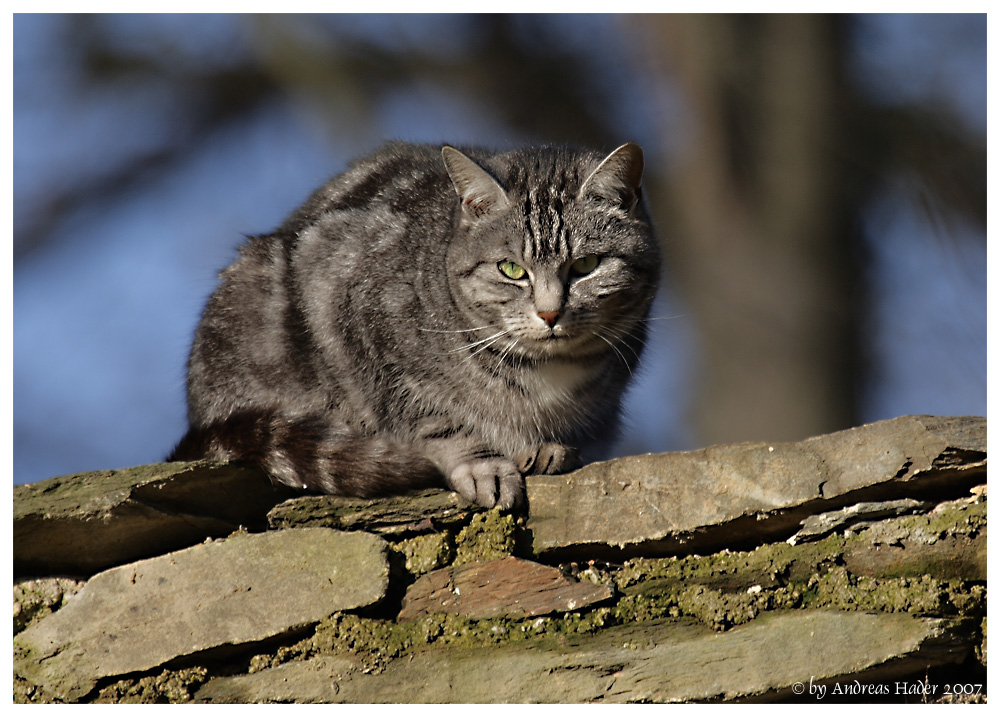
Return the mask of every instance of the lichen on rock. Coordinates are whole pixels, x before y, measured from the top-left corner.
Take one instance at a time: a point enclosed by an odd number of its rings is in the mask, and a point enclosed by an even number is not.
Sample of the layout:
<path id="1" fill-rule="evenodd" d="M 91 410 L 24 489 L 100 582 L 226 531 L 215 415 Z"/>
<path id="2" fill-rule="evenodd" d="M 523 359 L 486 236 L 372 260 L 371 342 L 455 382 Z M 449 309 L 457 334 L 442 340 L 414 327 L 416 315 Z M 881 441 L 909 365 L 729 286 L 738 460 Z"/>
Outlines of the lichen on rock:
<path id="1" fill-rule="evenodd" d="M 411 575 L 418 576 L 442 567 L 450 563 L 455 553 L 452 536 L 446 531 L 419 535 L 390 544 L 391 549 L 402 554 L 405 559 L 405 568 Z"/>
<path id="2" fill-rule="evenodd" d="M 13 633 L 16 635 L 32 624 L 59 609 L 70 598 L 80 590 L 85 582 L 68 578 L 46 578 L 42 579 L 26 580 L 13 584 Z"/>
<path id="3" fill-rule="evenodd" d="M 456 542 L 456 552 L 454 564 L 459 565 L 467 563 L 494 560 L 514 555 L 517 546 L 516 535 L 516 520 L 513 515 L 494 509 L 474 516 L 468 525 L 459 532 Z"/>

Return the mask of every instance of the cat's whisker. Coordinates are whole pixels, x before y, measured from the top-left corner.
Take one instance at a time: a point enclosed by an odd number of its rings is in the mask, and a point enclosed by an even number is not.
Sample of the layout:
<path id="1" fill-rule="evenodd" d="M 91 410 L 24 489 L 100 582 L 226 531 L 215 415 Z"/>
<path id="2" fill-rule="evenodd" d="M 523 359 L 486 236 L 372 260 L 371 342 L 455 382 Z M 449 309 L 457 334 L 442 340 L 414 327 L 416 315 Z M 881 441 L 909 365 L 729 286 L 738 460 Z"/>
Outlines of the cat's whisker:
<path id="1" fill-rule="evenodd" d="M 677 319 L 686 318 L 687 314 L 677 314 L 669 316 L 663 316 L 647 317 L 638 320 L 644 322 L 648 322 L 670 320 L 675 320 Z"/>
<path id="2" fill-rule="evenodd" d="M 473 355 L 486 348 L 488 348 L 491 343 L 505 335 L 511 332 L 507 329 L 496 333 L 486 338 L 462 346 L 456 349 L 451 350 L 450 353 L 460 353 L 481 345 L 487 344 L 471 354 Z"/>
<path id="3" fill-rule="evenodd" d="M 623 364 L 629 372 L 630 376 L 632 375 L 632 371 L 626 358 L 616 345 L 610 340 L 597 331 L 593 331 L 592 334 L 603 341 L 608 344 L 621 360 Z"/>
<path id="4" fill-rule="evenodd" d="M 625 339 L 631 339 L 639 342 L 641 348 L 645 343 L 645 339 L 635 334 L 632 330 L 623 328 L 617 325 L 607 324 L 602 327 L 603 331 L 611 338 L 615 340 L 630 351 L 638 362 L 640 357 L 636 349 Z"/>
<path id="5" fill-rule="evenodd" d="M 469 333 L 482 330 L 496 328 L 491 325 L 485 325 L 487 326 L 475 327 L 464 329 L 448 330 L 434 329 L 419 327 L 417 328 L 421 331 L 436 333 L 454 333 L 458 334 L 463 333 Z"/>
<path id="6" fill-rule="evenodd" d="M 483 352 L 490 349 L 493 345 L 499 341 L 499 337 L 491 342 L 479 348 L 468 356 L 466 360 L 470 359 Z"/>
<path id="7" fill-rule="evenodd" d="M 506 335 L 512 332 L 509 328 L 483 340 L 466 346 L 461 349 L 463 351 L 473 347 L 479 345 L 477 349 L 464 358 L 463 361 L 470 360 L 480 353 L 489 349 Z"/>
<path id="8" fill-rule="evenodd" d="M 499 377 L 501 367 L 507 356 L 512 353 L 518 342 L 518 338 L 515 336 L 513 340 L 502 350 L 496 365 L 492 371 L 492 375 L 495 377 Z"/>

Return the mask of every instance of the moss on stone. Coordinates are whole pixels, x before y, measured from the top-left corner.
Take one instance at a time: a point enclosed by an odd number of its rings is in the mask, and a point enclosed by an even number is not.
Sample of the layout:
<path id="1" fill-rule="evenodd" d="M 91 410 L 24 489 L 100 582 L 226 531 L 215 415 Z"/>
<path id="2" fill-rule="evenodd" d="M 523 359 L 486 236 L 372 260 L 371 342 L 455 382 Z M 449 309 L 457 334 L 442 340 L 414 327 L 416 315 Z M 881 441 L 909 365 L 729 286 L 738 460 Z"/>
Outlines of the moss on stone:
<path id="1" fill-rule="evenodd" d="M 447 532 L 420 535 L 391 544 L 390 548 L 402 554 L 405 559 L 405 568 L 412 576 L 418 576 L 448 565 L 453 558 L 455 551 L 451 534 Z"/>
<path id="2" fill-rule="evenodd" d="M 455 565 L 500 559 L 513 555 L 516 547 L 516 520 L 511 514 L 500 512 L 497 508 L 489 511 L 475 515 L 467 526 L 459 532 L 456 543 Z"/>
<path id="3" fill-rule="evenodd" d="M 889 578 L 883 579 L 852 575 L 847 569 L 839 566 L 821 575 L 814 576 L 806 587 L 805 606 L 810 607 L 832 607 L 849 610 L 867 610 L 885 612 L 904 612 L 917 615 L 949 615 L 964 614 L 979 615 L 985 608 L 985 587 L 963 581 L 942 581 L 926 575 L 918 578 Z"/>
<path id="4" fill-rule="evenodd" d="M 726 550 L 707 556 L 691 556 L 654 559 L 640 558 L 628 561 L 615 577 L 616 586 L 627 594 L 649 589 L 653 585 L 661 592 L 671 586 L 678 590 L 693 583 L 727 591 L 745 590 L 756 586 L 773 587 L 808 578 L 813 572 L 837 564 L 843 553 L 845 539 L 836 535 L 817 542 L 795 546 L 784 543 L 767 544 L 749 552 L 735 552 Z"/>
<path id="5" fill-rule="evenodd" d="M 985 586 L 972 581 L 936 579 L 930 576 L 877 578 L 853 575 L 843 564 L 844 550 L 872 545 L 873 534 L 831 535 L 819 541 L 797 545 L 775 542 L 747 552 L 722 551 L 711 555 L 631 560 L 617 570 L 610 566 L 597 572 L 620 593 L 615 605 L 559 615 L 519 619 L 505 618 L 475 620 L 457 615 L 438 614 L 403 622 L 339 613 L 320 624 L 314 636 L 251 664 L 252 669 L 319 654 L 349 653 L 360 659 L 366 670 L 381 670 L 388 662 L 413 651 L 446 646 L 475 647 L 595 633 L 607 627 L 672 618 L 689 618 L 719 631 L 747 623 L 769 611 L 802 608 L 827 608 L 932 615 L 985 616 Z M 454 563 L 501 559 L 517 552 L 518 526 L 513 517 L 495 510 L 475 515 L 457 537 Z M 984 528 L 985 511 L 960 500 L 961 505 L 945 505 L 930 514 L 883 521 L 895 530 L 975 533 Z M 408 569 L 448 562 L 443 550 L 447 534 L 420 536 L 399 542 L 393 549 L 415 561 Z M 985 624 L 982 650 L 985 654 Z"/>
<path id="6" fill-rule="evenodd" d="M 713 555 L 629 560 L 614 577 L 616 586 L 625 593 L 614 609 L 618 620 L 638 621 L 667 617 L 692 617 L 716 630 L 746 623 L 764 611 L 800 607 L 833 607 L 839 609 L 934 615 L 980 615 L 985 609 L 985 587 L 969 580 L 942 580 L 929 575 L 873 577 L 853 575 L 842 563 L 846 551 L 873 550 L 873 544 L 889 535 L 921 536 L 974 535 L 985 528 L 985 505 L 966 501 L 956 501 L 944 504 L 929 514 L 911 516 L 880 522 L 878 531 L 853 533 L 847 536 L 832 535 L 817 542 L 794 545 L 776 542 L 747 552 L 722 551 Z"/>
<path id="7" fill-rule="evenodd" d="M 166 670 L 157 675 L 120 680 L 101 689 L 93 702 L 98 703 L 152 704 L 163 703 L 181 703 L 190 701 L 195 690 L 208 679 L 208 670 L 201 666 L 178 670 Z"/>
<path id="8" fill-rule="evenodd" d="M 13 634 L 16 635 L 31 625 L 57 610 L 82 588 L 84 582 L 67 578 L 45 578 L 18 582 L 13 587 Z"/>
<path id="9" fill-rule="evenodd" d="M 632 559 L 622 566 L 588 564 L 568 566 L 570 574 L 610 585 L 619 594 L 614 605 L 544 617 L 473 619 L 457 615 L 436 614 L 400 623 L 374 614 L 337 613 L 322 621 L 311 636 L 252 658 L 244 672 L 254 672 L 322 654 L 350 654 L 364 671 L 381 671 L 393 660 L 420 651 L 443 647 L 476 648 L 522 642 L 572 644 L 574 636 L 591 635 L 617 625 L 652 622 L 666 618 L 687 619 L 721 631 L 745 624 L 770 611 L 800 608 L 828 608 L 927 615 L 955 615 L 975 618 L 982 634 L 976 657 L 986 664 L 985 584 L 973 580 L 941 579 L 926 574 L 913 577 L 856 575 L 844 560 L 853 551 L 872 551 L 902 540 L 929 544 L 955 534 L 971 538 L 986 530 L 985 504 L 954 500 L 924 515 L 913 515 L 853 528 L 847 533 L 804 544 L 773 543 L 745 552 L 724 551 L 704 556 Z M 402 586 L 416 576 L 448 565 L 500 559 L 519 553 L 522 529 L 513 516 L 494 510 L 473 515 L 442 531 L 398 540 L 390 546 L 398 562 L 406 566 L 395 579 Z M 208 675 L 202 667 L 119 681 L 101 689 L 94 702 L 185 702 Z M 15 682 L 15 701 L 41 701 L 29 693 L 30 684 L 25 682 L 20 694 Z"/>
<path id="10" fill-rule="evenodd" d="M 769 544 L 747 552 L 722 551 L 711 555 L 652 559 L 640 558 L 628 561 L 614 577 L 615 587 L 629 595 L 647 593 L 662 597 L 669 594 L 679 596 L 686 587 L 696 585 L 733 594 L 758 587 L 762 589 L 809 585 L 816 593 L 819 576 L 830 575 L 821 585 L 826 599 L 833 601 L 836 586 L 840 585 L 840 594 L 845 596 L 843 559 L 845 554 L 870 551 L 888 543 L 897 543 L 904 539 L 928 543 L 953 535 L 973 537 L 986 529 L 986 503 L 961 500 L 943 504 L 930 513 L 887 520 L 844 536 L 832 535 L 815 542 L 793 545 L 784 542 Z M 932 608 L 929 602 L 941 581 L 922 573 L 916 576 L 892 574 L 892 566 L 884 566 L 885 574 L 864 585 L 897 585 L 886 581 L 895 578 L 904 580 L 906 599 L 894 588 L 872 596 L 866 609 L 882 600 L 890 601 L 884 607 L 900 604 Z M 947 590 L 949 603 L 962 612 L 960 593 Z M 919 586 L 926 587 L 930 592 L 921 599 Z M 846 597 L 839 603 L 850 609 Z M 852 590 L 860 585 L 856 578 Z M 907 564 L 906 569 L 912 572 L 913 566 Z"/>
<path id="11" fill-rule="evenodd" d="M 313 654 L 327 654 L 345 652 L 359 656 L 367 669 L 379 669 L 390 660 L 400 655 L 413 646 L 419 632 L 404 624 L 399 624 L 386 620 L 371 618 L 365 618 L 352 614 L 338 613 L 321 622 L 310 642 L 308 653 Z"/>
<path id="12" fill-rule="evenodd" d="M 891 544 L 906 540 L 930 545 L 947 536 L 974 537 L 986 529 L 986 501 L 962 499 L 943 503 L 930 512 L 907 516 L 863 526 L 863 532 L 859 532 L 857 539 L 872 544 Z"/>
<path id="13" fill-rule="evenodd" d="M 272 656 L 261 655 L 254 658 L 251 665 L 252 672 L 294 659 L 303 659 L 321 654 L 350 654 L 359 659 L 364 670 L 380 671 L 392 660 L 413 651 L 441 647 L 478 647 L 532 641 L 542 636 L 555 637 L 569 637 L 594 634 L 603 628 L 622 623 L 610 607 L 602 607 L 591 611 L 567 613 L 563 615 L 515 619 L 507 617 L 478 620 L 452 614 L 432 614 L 419 619 L 401 622 L 363 617 L 339 612 L 321 623 L 313 636 Z"/>

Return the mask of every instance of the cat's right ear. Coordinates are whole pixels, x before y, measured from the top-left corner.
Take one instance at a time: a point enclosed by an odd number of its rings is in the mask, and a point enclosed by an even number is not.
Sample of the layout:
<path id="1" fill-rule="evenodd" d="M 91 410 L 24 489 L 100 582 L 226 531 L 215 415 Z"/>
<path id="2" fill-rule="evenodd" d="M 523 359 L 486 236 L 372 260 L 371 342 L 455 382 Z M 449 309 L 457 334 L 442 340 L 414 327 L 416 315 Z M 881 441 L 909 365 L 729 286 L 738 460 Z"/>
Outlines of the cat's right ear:
<path id="1" fill-rule="evenodd" d="M 606 157 L 584 182 L 579 192 L 579 197 L 590 196 L 601 200 L 608 201 L 629 211 L 635 208 L 641 196 L 641 183 L 644 163 L 642 149 L 636 144 L 629 142 L 619 147 Z"/>
<path id="2" fill-rule="evenodd" d="M 443 161 L 457 193 L 460 198 L 464 216 L 471 221 L 476 221 L 487 215 L 500 213 L 510 208 L 510 202 L 504 189 L 489 173 L 461 152 L 449 146 L 443 146 L 442 151 Z"/>

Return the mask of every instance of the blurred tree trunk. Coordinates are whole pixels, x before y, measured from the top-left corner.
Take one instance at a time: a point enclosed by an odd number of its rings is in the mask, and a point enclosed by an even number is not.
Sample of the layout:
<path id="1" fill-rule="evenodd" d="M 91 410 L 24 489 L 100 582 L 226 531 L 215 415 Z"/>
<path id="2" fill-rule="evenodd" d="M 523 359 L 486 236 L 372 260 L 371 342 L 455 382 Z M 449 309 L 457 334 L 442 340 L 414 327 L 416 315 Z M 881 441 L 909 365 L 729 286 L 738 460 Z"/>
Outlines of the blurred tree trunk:
<path id="1" fill-rule="evenodd" d="M 820 15 L 787 16 L 661 15 L 651 24 L 656 61 L 681 84 L 690 110 L 679 166 L 674 167 L 664 196 L 654 201 L 667 252 L 668 269 L 692 312 L 699 348 L 693 423 L 698 439 L 705 444 L 747 440 L 793 440 L 853 425 L 857 415 L 861 313 L 859 241 L 854 219 L 858 190 L 843 159 L 848 136 L 850 100 L 842 82 L 846 34 L 839 18 Z"/>

